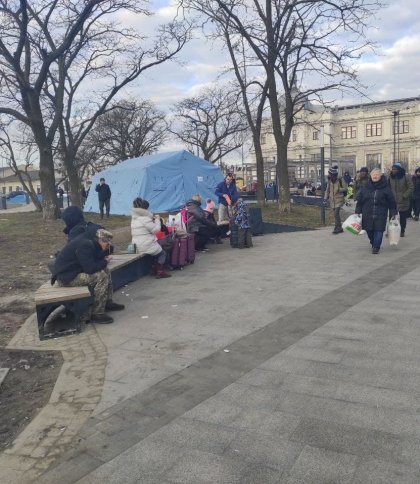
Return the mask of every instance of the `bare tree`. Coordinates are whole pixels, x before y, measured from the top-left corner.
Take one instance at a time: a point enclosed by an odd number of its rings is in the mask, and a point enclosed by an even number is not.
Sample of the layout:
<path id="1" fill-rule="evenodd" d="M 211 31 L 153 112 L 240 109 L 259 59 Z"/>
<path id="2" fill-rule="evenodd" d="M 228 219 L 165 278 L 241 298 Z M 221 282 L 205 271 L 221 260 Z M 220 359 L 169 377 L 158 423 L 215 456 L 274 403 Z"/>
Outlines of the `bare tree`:
<path id="1" fill-rule="evenodd" d="M 290 210 L 290 195 L 288 174 L 287 149 L 296 115 L 308 100 L 323 101 L 323 93 L 334 90 L 359 89 L 355 67 L 355 61 L 372 45 L 366 36 L 366 31 L 373 14 L 381 5 L 379 0 L 270 0 L 260 1 L 232 0 L 228 2 L 221 0 L 183 0 L 184 5 L 202 13 L 229 31 L 230 35 L 242 37 L 246 45 L 249 65 L 259 69 L 264 79 L 262 83 L 267 85 L 273 132 L 277 149 L 277 179 L 279 180 L 280 210 Z"/>
<path id="2" fill-rule="evenodd" d="M 161 146 L 167 135 L 165 115 L 157 109 L 151 101 L 141 100 L 143 101 L 127 101 L 119 102 L 116 108 L 99 117 L 93 129 L 85 141 L 90 147 L 90 153 L 94 150 L 96 159 L 90 164 L 98 171 L 107 166 L 116 164 L 121 161 L 153 153 Z"/>
<path id="3" fill-rule="evenodd" d="M 159 41 L 144 49 L 137 46 L 141 36 L 132 34 L 106 20 L 121 9 L 128 10 L 134 14 L 149 14 L 143 3 L 137 0 L 52 0 L 48 2 L 41 0 L 0 0 L 1 21 L 0 28 L 0 113 L 9 115 L 30 127 L 39 152 L 40 176 L 43 195 L 43 216 L 47 219 L 59 216 L 55 187 L 53 150 L 58 128 L 60 131 L 60 143 L 71 185 L 78 185 L 77 172 L 70 161 L 76 159 L 78 147 L 99 115 L 105 112 L 107 105 L 120 89 L 138 77 L 144 69 L 165 61 L 181 48 L 186 39 L 186 35 L 177 36 L 179 27 L 169 26 Z M 93 73 L 98 75 L 94 84 L 96 109 L 84 107 L 83 113 L 74 108 L 77 89 L 87 100 L 86 88 L 92 80 L 86 78 Z M 101 82 L 103 73 L 107 68 L 112 82 L 105 88 Z M 170 40 L 174 33 L 176 38 L 173 48 Z"/>
<path id="4" fill-rule="evenodd" d="M 199 95 L 184 100 L 176 104 L 173 110 L 176 119 L 182 123 L 179 128 L 172 127 L 171 131 L 176 137 L 184 142 L 192 153 L 196 147 L 198 156 L 200 148 L 204 159 L 216 163 L 228 154 L 241 146 L 241 134 L 248 129 L 246 121 L 244 120 L 240 95 L 237 88 L 225 85 L 221 85 L 203 90 Z"/>

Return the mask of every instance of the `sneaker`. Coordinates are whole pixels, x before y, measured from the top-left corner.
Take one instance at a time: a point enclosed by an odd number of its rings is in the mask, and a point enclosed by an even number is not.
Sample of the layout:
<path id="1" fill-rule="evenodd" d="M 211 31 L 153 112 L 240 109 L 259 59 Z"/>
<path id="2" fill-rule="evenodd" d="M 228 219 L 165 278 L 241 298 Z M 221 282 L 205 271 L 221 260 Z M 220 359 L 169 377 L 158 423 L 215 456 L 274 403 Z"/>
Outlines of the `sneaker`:
<path id="1" fill-rule="evenodd" d="M 405 232 L 401 232 L 400 235 L 400 237 L 405 237 Z"/>
<path id="2" fill-rule="evenodd" d="M 122 304 L 117 303 L 112 301 L 110 301 L 106 303 L 105 308 L 106 311 L 116 311 L 125 309 L 125 306 Z"/>
<path id="3" fill-rule="evenodd" d="M 108 324 L 113 323 L 114 319 L 105 313 L 100 313 L 102 314 L 96 314 L 92 315 L 91 319 L 91 323 L 100 324 Z"/>
<path id="4" fill-rule="evenodd" d="M 413 220 L 415 221 L 419 221 L 419 216 L 415 216 Z"/>
<path id="5" fill-rule="evenodd" d="M 372 250 L 372 254 L 378 254 L 380 249 L 381 248 L 376 247 L 373 247 Z"/>

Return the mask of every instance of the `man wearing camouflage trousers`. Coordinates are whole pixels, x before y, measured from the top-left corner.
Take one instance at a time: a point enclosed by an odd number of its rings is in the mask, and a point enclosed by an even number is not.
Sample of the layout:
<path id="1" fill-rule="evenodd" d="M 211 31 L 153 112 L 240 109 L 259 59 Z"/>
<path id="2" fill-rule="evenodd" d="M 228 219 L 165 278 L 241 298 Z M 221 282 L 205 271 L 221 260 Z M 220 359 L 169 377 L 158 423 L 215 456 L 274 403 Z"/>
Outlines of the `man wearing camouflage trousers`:
<path id="1" fill-rule="evenodd" d="M 67 287 L 88 286 L 93 293 L 94 299 L 91 321 L 98 324 L 107 324 L 113 322 L 113 318 L 104 312 L 124 309 L 124 305 L 116 303 L 112 301 L 112 283 L 109 271 L 108 272 L 107 265 L 111 257 L 108 250 L 112 239 L 112 234 L 108 231 L 104 229 L 99 229 L 95 232 L 87 232 L 71 240 L 58 254 L 54 265 L 53 276 L 53 280 L 57 280 L 59 285 Z"/>

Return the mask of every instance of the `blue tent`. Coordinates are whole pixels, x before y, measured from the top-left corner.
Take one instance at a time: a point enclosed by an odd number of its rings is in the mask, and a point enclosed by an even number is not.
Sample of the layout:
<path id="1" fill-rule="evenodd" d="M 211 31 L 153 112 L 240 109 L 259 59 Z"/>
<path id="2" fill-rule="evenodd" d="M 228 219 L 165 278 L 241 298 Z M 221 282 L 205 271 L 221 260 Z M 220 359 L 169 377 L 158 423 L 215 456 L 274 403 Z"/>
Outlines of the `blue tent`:
<path id="1" fill-rule="evenodd" d="M 217 202 L 214 192 L 217 184 L 224 179 L 220 168 L 186 151 L 179 151 L 145 156 L 124 161 L 95 175 L 84 208 L 85 212 L 99 212 L 98 198 L 95 188 L 101 178 L 105 178 L 106 182 L 110 187 L 112 193 L 111 202 L 111 214 L 130 215 L 133 201 L 137 196 L 149 201 L 151 211 L 155 213 L 172 212 L 179 210 L 191 196 L 197 193 L 201 195 L 204 205 L 207 198 L 211 198 Z"/>

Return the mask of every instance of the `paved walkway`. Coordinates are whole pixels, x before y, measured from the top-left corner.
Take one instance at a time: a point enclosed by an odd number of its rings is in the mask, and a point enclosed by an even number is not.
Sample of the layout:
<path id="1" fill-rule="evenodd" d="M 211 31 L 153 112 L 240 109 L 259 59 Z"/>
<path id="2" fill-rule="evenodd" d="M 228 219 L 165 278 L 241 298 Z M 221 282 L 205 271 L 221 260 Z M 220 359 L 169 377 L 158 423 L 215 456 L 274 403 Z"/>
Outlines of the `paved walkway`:
<path id="1" fill-rule="evenodd" d="M 0 457 L 0 471 L 10 482 L 75 483 L 144 483 L 148 484 L 199 483 L 420 483 L 420 415 L 417 408 L 420 394 L 420 329 L 418 318 L 420 224 L 409 222 L 406 238 L 395 248 L 385 243 L 380 255 L 371 255 L 367 239 L 346 234 L 332 236 L 329 229 L 310 232 L 286 233 L 255 238 L 253 250 L 232 250 L 225 246 L 213 246 L 210 253 L 199 254 L 195 264 L 165 280 L 144 278 L 118 292 L 115 299 L 128 305 L 111 326 L 90 328 L 85 333 L 50 342 L 36 342 L 34 320 L 29 320 L 11 343 L 13 347 L 60 347 L 68 357 L 48 410 L 35 419 L 8 454 Z M 67 436 L 63 440 L 58 424 L 64 417 Z M 43 437 L 52 425 L 56 431 Z"/>

